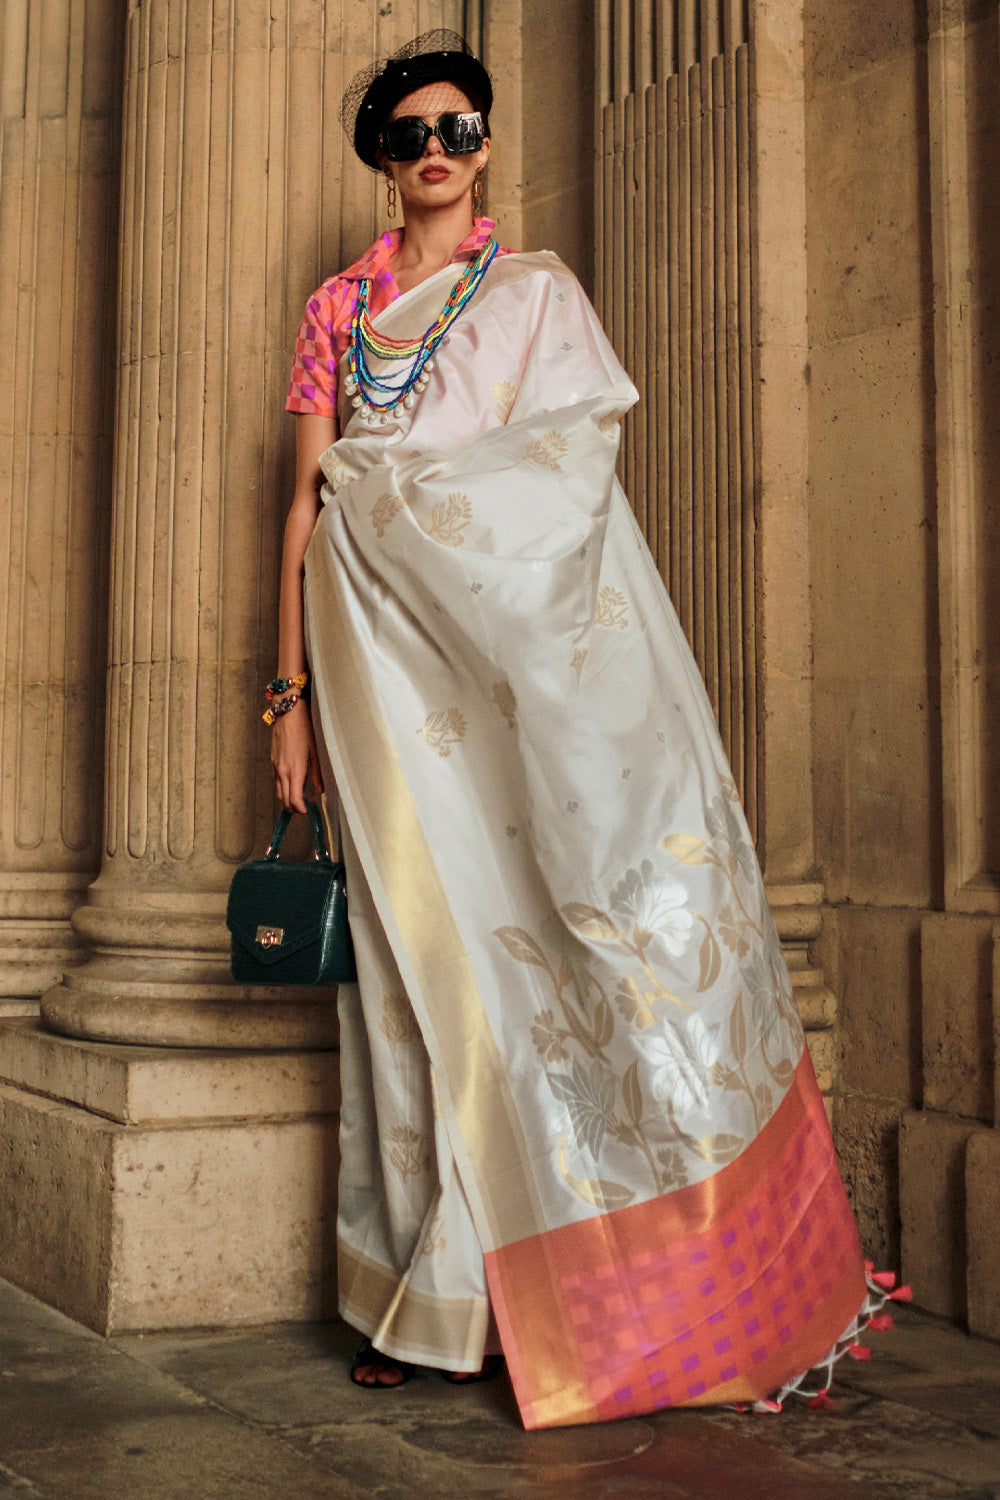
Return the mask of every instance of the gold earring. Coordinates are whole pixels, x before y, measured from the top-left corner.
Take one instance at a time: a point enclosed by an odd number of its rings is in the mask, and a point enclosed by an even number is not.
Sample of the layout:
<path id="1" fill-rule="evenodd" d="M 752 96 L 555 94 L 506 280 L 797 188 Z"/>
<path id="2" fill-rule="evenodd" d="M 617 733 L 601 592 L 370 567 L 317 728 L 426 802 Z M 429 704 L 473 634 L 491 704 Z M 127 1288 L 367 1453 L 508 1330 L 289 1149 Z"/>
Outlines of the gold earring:
<path id="1" fill-rule="evenodd" d="M 394 180 L 387 172 L 387 215 L 390 220 L 394 219 L 396 214 L 396 185 Z"/>
<path id="2" fill-rule="evenodd" d="M 482 168 L 480 168 L 476 175 L 473 185 L 472 204 L 474 214 L 479 214 L 482 208 L 483 194 Z"/>

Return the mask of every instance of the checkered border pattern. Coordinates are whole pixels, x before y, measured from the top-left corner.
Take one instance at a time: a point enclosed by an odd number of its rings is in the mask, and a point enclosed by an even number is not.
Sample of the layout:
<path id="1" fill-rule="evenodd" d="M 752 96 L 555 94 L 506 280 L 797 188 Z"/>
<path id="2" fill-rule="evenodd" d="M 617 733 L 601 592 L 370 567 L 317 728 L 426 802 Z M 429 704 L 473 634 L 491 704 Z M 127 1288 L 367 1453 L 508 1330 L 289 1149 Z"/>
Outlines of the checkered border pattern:
<path id="1" fill-rule="evenodd" d="M 813 1123 L 791 1142 L 770 1179 L 736 1217 L 665 1252 L 646 1252 L 563 1278 L 563 1292 L 594 1401 L 603 1418 L 690 1402 L 748 1372 L 790 1343 L 828 1297 L 857 1254 L 855 1225 L 842 1188 L 831 1143 L 819 1141 Z"/>

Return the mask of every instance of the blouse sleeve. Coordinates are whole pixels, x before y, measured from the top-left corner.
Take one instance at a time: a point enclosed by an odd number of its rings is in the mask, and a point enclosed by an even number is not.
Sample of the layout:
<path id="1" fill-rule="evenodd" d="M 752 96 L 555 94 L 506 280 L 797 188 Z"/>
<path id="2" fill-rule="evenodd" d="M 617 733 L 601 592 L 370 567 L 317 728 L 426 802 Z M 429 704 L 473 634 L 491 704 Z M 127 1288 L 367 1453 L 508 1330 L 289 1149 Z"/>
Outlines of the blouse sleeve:
<path id="1" fill-rule="evenodd" d="M 307 304 L 296 342 L 286 407 L 290 412 L 336 416 L 339 361 L 347 345 L 350 318 L 349 303 L 350 286 L 335 279 L 320 288 Z"/>

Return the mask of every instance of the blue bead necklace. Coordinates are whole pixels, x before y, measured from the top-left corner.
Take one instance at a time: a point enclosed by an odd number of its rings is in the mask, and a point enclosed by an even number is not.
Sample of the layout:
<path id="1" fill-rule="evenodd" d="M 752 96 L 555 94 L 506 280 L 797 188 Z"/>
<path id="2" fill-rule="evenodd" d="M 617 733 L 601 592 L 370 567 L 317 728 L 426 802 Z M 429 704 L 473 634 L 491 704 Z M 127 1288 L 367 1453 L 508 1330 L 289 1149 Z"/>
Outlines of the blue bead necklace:
<path id="1" fill-rule="evenodd" d="M 352 321 L 349 351 L 349 374 L 344 382 L 355 410 L 365 406 L 382 422 L 388 422 L 390 414 L 399 416 L 414 405 L 417 396 L 425 389 L 434 366 L 434 354 L 447 337 L 449 329 L 470 301 L 499 248 L 496 241 L 490 238 L 460 276 L 434 323 L 418 339 L 394 340 L 378 333 L 372 323 L 368 305 L 371 282 L 367 279 L 362 280 Z M 369 354 L 384 361 L 408 361 L 408 368 L 394 376 L 388 372 L 378 375 L 372 371 L 368 361 Z"/>

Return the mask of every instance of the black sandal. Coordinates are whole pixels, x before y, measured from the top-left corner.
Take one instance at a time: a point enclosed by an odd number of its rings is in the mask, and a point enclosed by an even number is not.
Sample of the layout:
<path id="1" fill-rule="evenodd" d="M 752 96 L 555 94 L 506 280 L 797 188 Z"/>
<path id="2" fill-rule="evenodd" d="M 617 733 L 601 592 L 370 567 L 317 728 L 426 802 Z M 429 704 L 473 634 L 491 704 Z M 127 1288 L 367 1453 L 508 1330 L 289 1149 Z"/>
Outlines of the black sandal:
<path id="1" fill-rule="evenodd" d="M 355 1385 L 367 1390 L 394 1390 L 409 1380 L 415 1371 L 413 1365 L 375 1349 L 370 1339 L 365 1338 L 354 1357 L 350 1369 L 350 1378 Z M 395 1381 L 385 1381 L 378 1379 L 368 1381 L 357 1378 L 357 1373 L 363 1367 L 378 1369 L 393 1369 L 401 1371 L 401 1378 Z"/>
<path id="2" fill-rule="evenodd" d="M 493 1378 L 502 1368 L 505 1362 L 504 1356 L 499 1354 L 486 1356 L 482 1368 L 477 1372 L 462 1372 L 442 1371 L 443 1378 L 449 1383 L 456 1385 L 463 1385 L 481 1382 Z"/>

